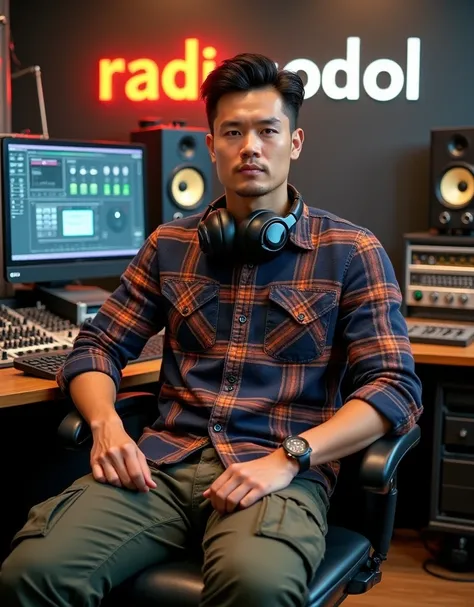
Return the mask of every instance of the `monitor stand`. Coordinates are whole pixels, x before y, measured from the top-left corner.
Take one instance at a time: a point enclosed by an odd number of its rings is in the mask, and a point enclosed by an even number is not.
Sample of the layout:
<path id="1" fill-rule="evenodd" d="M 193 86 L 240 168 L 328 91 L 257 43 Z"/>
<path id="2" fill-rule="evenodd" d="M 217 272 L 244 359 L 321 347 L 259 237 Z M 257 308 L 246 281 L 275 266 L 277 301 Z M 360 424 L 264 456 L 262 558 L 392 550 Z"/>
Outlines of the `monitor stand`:
<path id="1" fill-rule="evenodd" d="M 37 292 L 39 297 L 49 310 L 63 318 L 67 319 L 79 326 L 86 320 L 94 317 L 106 299 L 110 296 L 110 292 L 98 287 L 78 286 L 74 285 L 52 286 L 37 285 Z"/>

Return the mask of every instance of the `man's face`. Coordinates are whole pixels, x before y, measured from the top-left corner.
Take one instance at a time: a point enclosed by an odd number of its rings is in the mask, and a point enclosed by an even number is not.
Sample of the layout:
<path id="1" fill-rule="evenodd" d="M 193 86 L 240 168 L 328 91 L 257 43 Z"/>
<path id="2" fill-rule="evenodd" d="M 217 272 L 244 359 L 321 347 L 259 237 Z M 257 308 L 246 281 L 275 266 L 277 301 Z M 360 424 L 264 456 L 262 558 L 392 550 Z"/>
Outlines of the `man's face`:
<path id="1" fill-rule="evenodd" d="M 303 133 L 301 128 L 291 132 L 289 117 L 284 113 L 282 98 L 273 87 L 245 92 L 230 93 L 223 96 L 218 102 L 213 135 L 207 135 L 207 144 L 220 181 L 227 191 L 231 191 L 242 197 L 257 197 L 267 195 L 287 181 L 291 160 L 299 157 L 303 140 Z"/>

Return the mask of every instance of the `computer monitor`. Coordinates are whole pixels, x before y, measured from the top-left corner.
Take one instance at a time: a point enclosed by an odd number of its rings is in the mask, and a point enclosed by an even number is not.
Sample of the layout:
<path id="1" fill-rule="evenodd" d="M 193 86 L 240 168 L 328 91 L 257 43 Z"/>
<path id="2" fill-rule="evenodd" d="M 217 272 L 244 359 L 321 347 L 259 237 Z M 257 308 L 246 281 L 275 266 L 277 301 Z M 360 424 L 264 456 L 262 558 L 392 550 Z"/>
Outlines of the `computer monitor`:
<path id="1" fill-rule="evenodd" d="M 5 279 L 11 283 L 33 283 L 38 284 L 65 283 L 80 279 L 119 276 L 143 244 L 147 233 L 145 199 L 145 147 L 135 143 L 116 143 L 85 141 L 66 141 L 11 137 L 2 138 L 2 174 L 4 257 Z"/>

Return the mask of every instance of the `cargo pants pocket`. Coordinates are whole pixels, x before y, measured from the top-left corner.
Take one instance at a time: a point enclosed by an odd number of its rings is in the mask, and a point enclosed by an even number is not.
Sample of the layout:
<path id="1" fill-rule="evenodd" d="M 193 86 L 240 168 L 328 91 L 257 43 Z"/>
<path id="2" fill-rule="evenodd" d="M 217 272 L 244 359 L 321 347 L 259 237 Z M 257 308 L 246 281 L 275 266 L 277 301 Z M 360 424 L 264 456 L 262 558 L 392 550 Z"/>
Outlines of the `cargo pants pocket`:
<path id="1" fill-rule="evenodd" d="M 327 532 L 326 511 L 322 511 L 324 507 L 322 500 L 304 493 L 284 490 L 264 497 L 256 528 L 257 535 L 278 540 L 287 544 L 300 555 L 305 565 L 308 581 L 312 579 L 324 555 L 326 543 L 325 536 Z"/>
<path id="2" fill-rule="evenodd" d="M 11 543 L 11 549 L 15 548 L 23 539 L 35 537 L 46 537 L 49 532 L 76 500 L 83 494 L 88 485 L 72 485 L 61 493 L 35 505 L 30 509 L 26 523 L 14 536 Z"/>

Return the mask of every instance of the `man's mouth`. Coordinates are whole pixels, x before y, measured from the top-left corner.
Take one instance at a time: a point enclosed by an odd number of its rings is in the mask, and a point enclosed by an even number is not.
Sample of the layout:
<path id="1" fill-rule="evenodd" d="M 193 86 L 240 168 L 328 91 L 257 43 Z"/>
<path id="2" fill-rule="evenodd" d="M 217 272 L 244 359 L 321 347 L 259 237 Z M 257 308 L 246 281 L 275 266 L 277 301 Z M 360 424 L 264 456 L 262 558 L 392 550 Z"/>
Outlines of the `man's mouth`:
<path id="1" fill-rule="evenodd" d="M 264 172 L 262 168 L 257 165 L 251 164 L 246 164 L 240 167 L 238 172 L 245 174 L 256 174 Z"/>

